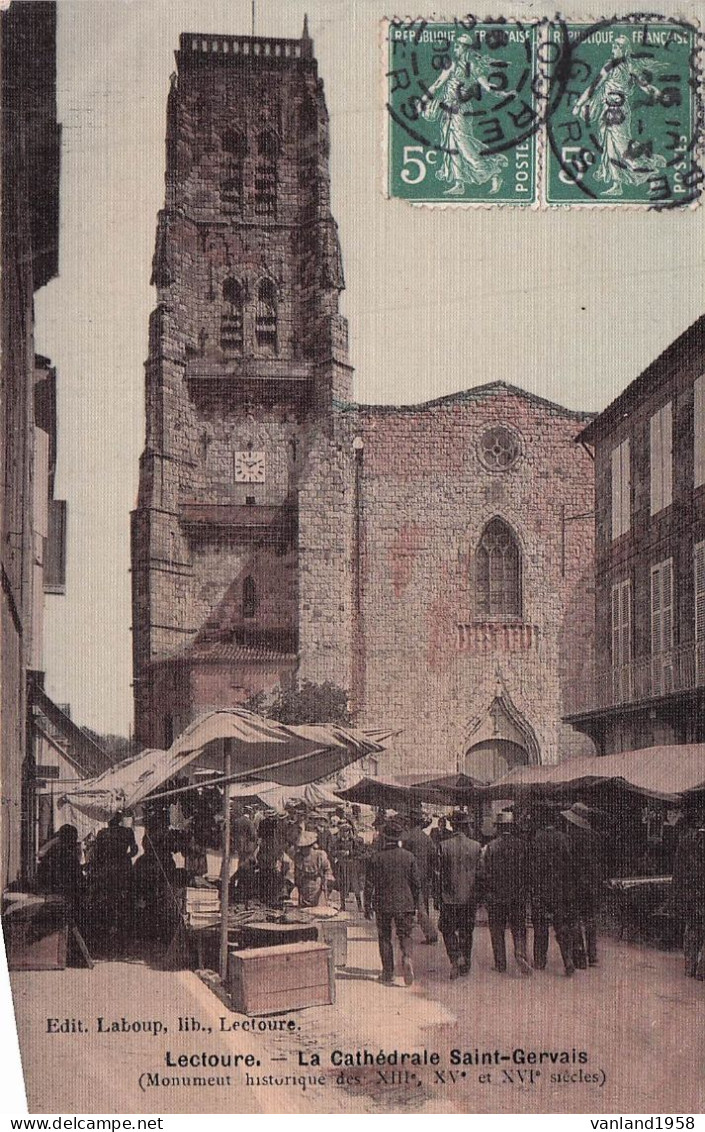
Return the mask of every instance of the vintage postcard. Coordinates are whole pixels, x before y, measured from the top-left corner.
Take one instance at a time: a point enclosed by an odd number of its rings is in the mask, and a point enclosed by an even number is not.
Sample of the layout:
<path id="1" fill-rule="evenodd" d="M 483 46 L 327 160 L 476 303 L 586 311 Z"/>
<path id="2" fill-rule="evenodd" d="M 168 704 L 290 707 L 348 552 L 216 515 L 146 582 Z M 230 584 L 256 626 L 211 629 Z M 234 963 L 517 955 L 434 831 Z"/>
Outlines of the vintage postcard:
<path id="1" fill-rule="evenodd" d="M 2 635 L 1 639 L 2 925 L 30 1114 L 580 1114 L 650 1116 L 652 1129 L 694 1129 L 705 1098 L 702 1050 L 705 962 L 705 331 L 702 7 L 662 0 L 653 12 L 576 1 L 562 13 L 536 3 L 406 14 L 382 0 L 13 0 L 0 10 L 2 101 Z"/>

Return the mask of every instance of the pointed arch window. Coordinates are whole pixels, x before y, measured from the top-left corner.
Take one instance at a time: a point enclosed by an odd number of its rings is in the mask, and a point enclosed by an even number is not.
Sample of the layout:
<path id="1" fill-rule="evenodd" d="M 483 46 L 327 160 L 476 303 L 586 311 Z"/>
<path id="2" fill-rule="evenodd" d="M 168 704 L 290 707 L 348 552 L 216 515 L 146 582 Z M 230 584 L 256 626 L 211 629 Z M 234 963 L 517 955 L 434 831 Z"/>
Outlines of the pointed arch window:
<path id="1" fill-rule="evenodd" d="M 223 307 L 221 315 L 220 336 L 221 348 L 225 354 L 232 355 L 242 354 L 243 348 L 243 291 L 239 282 L 232 278 L 227 278 L 223 286 Z"/>
<path id="2" fill-rule="evenodd" d="M 277 186 L 279 147 L 279 141 L 276 135 L 271 131 L 265 131 L 259 135 L 257 149 L 257 162 L 255 176 L 255 214 L 261 217 L 276 218 L 277 210 Z"/>
<path id="3" fill-rule="evenodd" d="M 516 539 L 510 527 L 500 517 L 495 517 L 487 525 L 481 535 L 476 552 L 475 565 L 475 576 L 476 606 L 478 615 L 490 618 L 522 618 L 522 570 L 521 553 Z"/>
<path id="4" fill-rule="evenodd" d="M 255 312 L 255 331 L 257 347 L 262 351 L 271 354 L 276 354 L 278 343 L 278 324 L 276 287 L 270 279 L 263 279 L 260 283 L 258 288 Z"/>
<path id="5" fill-rule="evenodd" d="M 252 576 L 248 576 L 244 579 L 242 591 L 242 613 L 243 619 L 252 619 L 255 617 L 257 608 L 257 594 L 255 582 Z"/>

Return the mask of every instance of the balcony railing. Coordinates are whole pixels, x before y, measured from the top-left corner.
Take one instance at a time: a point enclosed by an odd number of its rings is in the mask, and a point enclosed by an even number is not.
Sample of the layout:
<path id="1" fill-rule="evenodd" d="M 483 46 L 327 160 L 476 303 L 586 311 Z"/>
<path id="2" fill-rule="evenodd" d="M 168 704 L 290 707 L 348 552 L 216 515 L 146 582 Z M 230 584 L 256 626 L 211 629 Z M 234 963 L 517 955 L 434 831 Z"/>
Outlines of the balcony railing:
<path id="1" fill-rule="evenodd" d="M 566 694 L 566 714 L 570 715 L 642 702 L 676 693 L 692 691 L 705 685 L 705 640 L 664 652 L 636 659 L 624 665 L 597 669 L 594 682 L 583 680 L 568 687 Z"/>
<path id="2" fill-rule="evenodd" d="M 539 644 L 539 626 L 523 622 L 475 621 L 457 624 L 457 637 L 456 646 L 458 651 L 477 653 L 512 652 L 536 650 Z"/>

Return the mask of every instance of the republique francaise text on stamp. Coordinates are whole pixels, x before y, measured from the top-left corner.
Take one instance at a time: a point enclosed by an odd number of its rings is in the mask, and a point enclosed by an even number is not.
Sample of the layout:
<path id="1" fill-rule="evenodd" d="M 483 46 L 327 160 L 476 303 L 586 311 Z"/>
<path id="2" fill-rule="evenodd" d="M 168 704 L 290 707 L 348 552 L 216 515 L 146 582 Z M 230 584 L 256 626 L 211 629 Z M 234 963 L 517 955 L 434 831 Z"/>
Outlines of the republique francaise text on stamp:
<path id="1" fill-rule="evenodd" d="M 425 204 L 632 205 L 662 209 L 694 204 L 700 196 L 703 177 L 699 148 L 702 135 L 698 30 L 690 23 L 660 16 L 640 14 L 593 22 L 494 20 L 476 21 L 471 15 L 443 22 L 392 19 L 387 24 L 389 141 L 388 150 L 388 195 Z"/>

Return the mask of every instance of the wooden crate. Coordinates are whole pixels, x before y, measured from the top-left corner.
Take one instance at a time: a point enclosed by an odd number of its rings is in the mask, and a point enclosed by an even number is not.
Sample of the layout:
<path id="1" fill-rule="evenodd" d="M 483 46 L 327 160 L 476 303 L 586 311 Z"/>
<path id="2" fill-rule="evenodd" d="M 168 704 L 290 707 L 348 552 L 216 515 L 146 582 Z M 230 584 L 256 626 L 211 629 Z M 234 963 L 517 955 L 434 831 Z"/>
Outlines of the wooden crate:
<path id="1" fill-rule="evenodd" d="M 335 1000 L 335 975 L 331 948 L 320 942 L 303 942 L 262 948 L 231 951 L 229 962 L 229 985 L 234 1010 L 249 1015 L 258 1015 L 332 1004 Z"/>
<path id="2" fill-rule="evenodd" d="M 68 926 L 58 927 L 39 938 L 34 937 L 27 921 L 18 921 L 5 922 L 5 938 L 8 966 L 9 970 L 28 970 L 32 971 L 49 970 L 62 970 L 66 967 Z"/>

